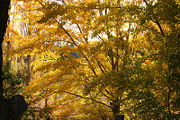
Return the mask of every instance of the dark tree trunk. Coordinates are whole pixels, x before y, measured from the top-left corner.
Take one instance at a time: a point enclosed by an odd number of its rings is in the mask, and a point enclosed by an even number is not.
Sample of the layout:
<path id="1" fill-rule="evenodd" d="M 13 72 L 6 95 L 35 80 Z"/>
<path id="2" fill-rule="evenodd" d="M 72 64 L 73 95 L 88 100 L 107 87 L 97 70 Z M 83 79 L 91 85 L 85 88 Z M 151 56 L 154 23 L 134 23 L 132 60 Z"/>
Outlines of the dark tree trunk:
<path id="1" fill-rule="evenodd" d="M 113 113 L 113 117 L 116 117 L 114 116 L 120 113 L 120 103 L 119 105 L 118 101 L 114 101 L 110 103 L 111 108 Z"/>
<path id="2" fill-rule="evenodd" d="M 120 105 L 114 105 L 112 109 L 113 113 L 113 117 L 114 116 L 120 113 Z"/>
<path id="3" fill-rule="evenodd" d="M 3 73 L 2 69 L 3 63 L 3 55 L 2 46 L 6 30 L 8 19 L 9 18 L 8 13 L 9 8 L 10 4 L 10 0 L 0 0 L 0 120 L 20 120 L 20 119 L 22 115 L 25 111 L 27 109 L 28 105 L 25 101 L 23 96 L 19 95 L 14 96 L 10 99 L 4 99 L 3 94 Z"/>

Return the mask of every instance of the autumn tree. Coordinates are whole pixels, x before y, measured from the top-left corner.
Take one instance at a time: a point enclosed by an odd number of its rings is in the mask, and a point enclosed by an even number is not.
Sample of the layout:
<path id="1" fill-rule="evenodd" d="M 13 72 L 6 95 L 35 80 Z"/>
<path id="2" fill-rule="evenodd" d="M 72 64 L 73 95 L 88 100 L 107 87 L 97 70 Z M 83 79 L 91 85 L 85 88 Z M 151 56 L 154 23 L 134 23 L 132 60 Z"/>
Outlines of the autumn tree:
<path id="1" fill-rule="evenodd" d="M 123 113 L 133 118 L 158 119 L 170 119 L 179 117 L 173 113 L 178 112 L 179 88 L 178 89 L 179 81 L 179 57 L 178 59 L 179 51 L 178 9 L 179 3 L 173 0 L 166 0 L 166 2 L 159 0 L 155 1 L 151 0 L 134 0 L 130 1 L 122 0 L 92 0 L 84 1 L 80 0 L 72 1 L 67 0 L 59 1 L 48 1 L 38 0 L 34 1 L 23 2 L 27 9 L 28 15 L 23 17 L 32 22 L 29 26 L 30 34 L 19 39 L 21 46 L 13 50 L 13 53 L 22 54 L 38 55 L 38 59 L 34 60 L 33 65 L 35 65 L 33 76 L 34 78 L 26 88 L 26 94 L 30 96 L 30 102 L 36 105 L 46 99 L 46 104 L 40 106 L 49 106 L 51 109 L 50 113 L 57 119 L 66 119 L 70 118 L 75 119 L 83 119 L 87 118 L 88 114 L 103 119 L 112 119 L 115 114 Z M 82 105 L 85 110 L 82 111 L 78 105 Z M 97 112 L 88 111 L 85 107 Z"/>
<path id="2" fill-rule="evenodd" d="M 179 49 L 178 40 L 179 42 L 178 33 L 179 35 L 178 24 L 178 3 L 175 2 L 177 1 L 168 1 L 168 0 L 165 2 L 160 0 L 156 2 L 152 2 L 144 0 L 145 4 L 146 4 L 146 8 L 141 19 L 141 26 L 146 29 L 142 31 L 148 30 L 146 35 L 149 40 L 150 45 L 155 47 L 154 48 L 153 52 L 151 52 L 151 61 L 155 62 L 155 66 L 153 69 L 156 71 L 154 75 L 151 89 L 152 89 L 151 93 L 152 93 L 157 97 L 156 100 L 159 101 L 160 106 L 163 111 L 162 110 L 163 115 L 158 115 L 164 118 L 171 119 L 174 117 L 178 118 L 178 116 L 174 116 L 172 115 L 176 110 L 174 111 L 173 105 L 171 101 L 175 101 L 178 97 L 174 94 L 179 94 L 177 87 L 178 85 L 179 87 L 179 82 L 177 82 L 177 77 L 173 77 L 175 73 L 177 76 L 177 67 L 179 66 L 176 61 L 178 58 L 172 60 L 172 56 L 179 53 Z M 176 70 L 173 70 L 172 65 L 175 61 L 176 64 Z M 160 96 L 155 95 L 157 94 L 158 92 Z M 154 114 L 158 113 L 158 111 Z"/>

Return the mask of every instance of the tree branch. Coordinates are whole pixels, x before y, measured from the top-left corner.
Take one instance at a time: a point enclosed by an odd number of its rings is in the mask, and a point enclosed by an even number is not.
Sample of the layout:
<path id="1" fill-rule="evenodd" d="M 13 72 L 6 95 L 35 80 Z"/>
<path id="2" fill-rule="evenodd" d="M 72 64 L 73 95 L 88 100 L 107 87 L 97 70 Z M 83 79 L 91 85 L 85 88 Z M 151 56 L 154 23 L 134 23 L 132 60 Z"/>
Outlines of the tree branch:
<path id="1" fill-rule="evenodd" d="M 80 24 L 76 24 L 81 34 L 83 33 L 79 25 Z M 87 44 L 88 44 L 88 38 L 83 36 L 84 39 Z"/>
<path id="2" fill-rule="evenodd" d="M 159 22 L 156 20 L 155 22 L 158 26 L 160 30 L 162 35 L 164 36 L 164 32 Z"/>
<path id="3" fill-rule="evenodd" d="M 75 46 L 79 46 L 78 45 L 72 37 L 64 27 L 56 20 L 65 33 L 66 33 L 71 40 L 72 42 Z M 97 75 L 91 63 L 84 53 L 82 51 L 80 52 L 89 64 L 90 66 L 90 68 L 96 77 L 97 77 Z"/>
<path id="4" fill-rule="evenodd" d="M 158 20 L 153 20 L 151 17 L 151 21 L 153 21 L 156 25 L 157 23 L 158 28 L 159 28 L 162 35 L 164 36 L 164 32 L 161 25 L 160 24 Z M 147 1 L 146 0 L 143 0 L 145 3 L 147 7 L 149 5 Z"/>
<path id="5" fill-rule="evenodd" d="M 69 93 L 71 92 L 64 91 L 65 93 L 78 97 L 91 100 L 97 103 L 101 104 L 110 108 L 112 107 L 106 104 L 96 100 L 92 98 L 82 96 L 74 93 Z"/>
<path id="6" fill-rule="evenodd" d="M 146 0 L 142 0 L 144 1 L 147 6 L 148 4 Z"/>

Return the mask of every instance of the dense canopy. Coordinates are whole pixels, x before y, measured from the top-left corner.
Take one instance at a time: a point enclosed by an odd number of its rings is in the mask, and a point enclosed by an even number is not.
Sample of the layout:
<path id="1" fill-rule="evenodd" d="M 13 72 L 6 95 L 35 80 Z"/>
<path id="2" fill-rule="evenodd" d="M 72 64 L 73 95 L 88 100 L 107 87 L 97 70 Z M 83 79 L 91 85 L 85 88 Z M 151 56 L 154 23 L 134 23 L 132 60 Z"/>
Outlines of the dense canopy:
<path id="1" fill-rule="evenodd" d="M 10 66 L 11 79 L 4 82 L 4 89 L 8 89 L 6 95 L 19 93 L 25 96 L 30 105 L 23 118 L 24 120 L 29 119 L 78 120 L 113 120 L 116 114 L 123 114 L 126 120 L 134 119 L 157 120 L 162 120 L 179 119 L 180 115 L 180 42 L 179 16 L 180 4 L 179 0 L 11 0 L 11 9 L 9 12 L 10 18 L 4 43 L 4 63 L 10 62 Z M 16 81 L 14 86 L 12 88 L 12 81 Z M 11 91 L 17 89 L 15 93 Z"/>

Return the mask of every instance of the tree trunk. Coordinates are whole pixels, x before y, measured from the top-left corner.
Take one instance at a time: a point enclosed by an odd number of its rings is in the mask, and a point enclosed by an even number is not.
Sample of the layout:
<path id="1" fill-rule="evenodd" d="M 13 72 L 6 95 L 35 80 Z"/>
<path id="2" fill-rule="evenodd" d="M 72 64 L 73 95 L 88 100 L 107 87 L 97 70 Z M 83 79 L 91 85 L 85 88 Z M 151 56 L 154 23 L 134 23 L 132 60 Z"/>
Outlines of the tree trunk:
<path id="1" fill-rule="evenodd" d="M 120 113 L 120 104 L 117 102 L 113 102 L 111 103 L 110 103 L 113 114 L 113 117 L 115 117 L 115 115 Z"/>

